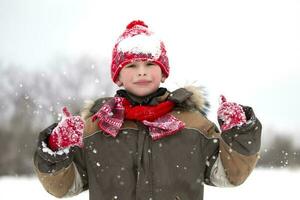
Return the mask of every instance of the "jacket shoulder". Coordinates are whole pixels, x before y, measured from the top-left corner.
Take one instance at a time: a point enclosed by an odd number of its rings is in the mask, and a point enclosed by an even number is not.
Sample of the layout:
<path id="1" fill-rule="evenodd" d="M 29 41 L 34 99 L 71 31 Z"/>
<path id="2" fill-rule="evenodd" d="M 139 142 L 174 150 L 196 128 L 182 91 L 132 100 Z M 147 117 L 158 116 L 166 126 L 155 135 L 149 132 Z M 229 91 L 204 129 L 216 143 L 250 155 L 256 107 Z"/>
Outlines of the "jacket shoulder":
<path id="1" fill-rule="evenodd" d="M 191 129 L 196 129 L 207 138 L 218 137 L 219 133 L 217 126 L 206 117 L 205 115 L 198 111 L 194 110 L 193 111 L 189 110 L 175 110 L 177 111 L 173 111 L 172 114 L 174 116 L 185 123 L 185 127 Z"/>
<path id="2" fill-rule="evenodd" d="M 113 97 L 103 97 L 105 98 L 100 98 L 96 100 L 92 101 L 94 100 L 85 101 L 84 105 L 80 113 L 81 116 L 85 123 L 84 132 L 84 138 L 85 138 L 91 135 L 97 131 L 98 131 L 98 125 L 92 121 L 92 117 L 106 102 L 112 98 Z"/>
<path id="3" fill-rule="evenodd" d="M 106 97 L 102 98 L 98 98 L 97 100 L 89 100 L 85 101 L 85 102 L 82 109 L 81 110 L 80 114 L 83 119 L 85 120 L 89 118 L 99 110 L 106 102 L 112 98 L 113 97 Z"/>

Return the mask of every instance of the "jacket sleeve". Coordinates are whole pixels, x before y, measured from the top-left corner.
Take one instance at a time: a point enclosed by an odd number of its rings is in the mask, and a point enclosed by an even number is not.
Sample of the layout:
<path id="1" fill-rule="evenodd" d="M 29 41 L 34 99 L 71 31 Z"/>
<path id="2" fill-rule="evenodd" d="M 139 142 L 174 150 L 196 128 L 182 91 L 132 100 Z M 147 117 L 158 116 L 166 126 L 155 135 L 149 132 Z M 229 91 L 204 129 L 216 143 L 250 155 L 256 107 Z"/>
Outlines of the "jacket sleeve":
<path id="1" fill-rule="evenodd" d="M 207 140 L 205 145 L 207 162 L 208 163 L 205 175 L 206 177 L 205 182 L 210 185 L 218 186 L 222 187 L 235 186 L 242 184 L 247 178 L 255 167 L 259 157 L 259 151 L 261 143 L 261 134 L 262 126 L 259 120 L 255 116 L 252 108 L 243 106 L 247 119 L 247 123 L 239 127 L 234 127 L 221 133 L 220 133 L 215 125 L 213 125 L 207 130 L 208 135 L 213 136 Z"/>
<path id="2" fill-rule="evenodd" d="M 56 123 L 41 132 L 39 136 L 37 148 L 34 154 L 34 165 L 35 171 L 39 179 L 46 191 L 54 196 L 59 198 L 71 196 L 78 194 L 88 188 L 88 179 L 85 164 L 85 160 L 82 148 L 76 147 L 71 147 L 60 151 L 54 152 L 50 150 L 47 146 L 48 137 L 57 125 Z"/>

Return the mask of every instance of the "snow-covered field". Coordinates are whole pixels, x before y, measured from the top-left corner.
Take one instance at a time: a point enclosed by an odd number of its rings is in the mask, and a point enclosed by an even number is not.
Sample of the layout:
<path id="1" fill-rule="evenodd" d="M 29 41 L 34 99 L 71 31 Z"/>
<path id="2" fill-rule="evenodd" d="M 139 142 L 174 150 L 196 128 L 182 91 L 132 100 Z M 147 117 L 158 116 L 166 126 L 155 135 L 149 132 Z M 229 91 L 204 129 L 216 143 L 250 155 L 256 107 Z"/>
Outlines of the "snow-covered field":
<path id="1" fill-rule="evenodd" d="M 218 188 L 206 186 L 205 189 L 205 200 L 227 199 L 236 200 L 253 200 L 264 199 L 281 200 L 289 197 L 293 197 L 293 199 L 298 199 L 300 175 L 300 169 L 296 170 L 291 170 L 283 169 L 279 170 L 271 169 L 256 169 L 242 186 L 231 188 Z M 20 177 L 16 178 L 10 177 L 2 177 L 0 180 L 0 199 L 27 199 L 52 200 L 57 199 L 46 192 L 36 178 L 32 178 Z M 77 196 L 70 199 L 74 200 L 88 200 L 88 193 L 85 192 Z"/>

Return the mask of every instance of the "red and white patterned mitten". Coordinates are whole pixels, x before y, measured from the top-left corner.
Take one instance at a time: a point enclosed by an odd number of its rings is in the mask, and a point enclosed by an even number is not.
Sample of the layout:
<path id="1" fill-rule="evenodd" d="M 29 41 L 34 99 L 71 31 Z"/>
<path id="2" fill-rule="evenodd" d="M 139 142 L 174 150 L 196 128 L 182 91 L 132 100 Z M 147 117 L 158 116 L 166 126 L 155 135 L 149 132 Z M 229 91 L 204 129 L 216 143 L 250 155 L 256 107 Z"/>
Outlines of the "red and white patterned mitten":
<path id="1" fill-rule="evenodd" d="M 72 116 L 66 107 L 64 107 L 63 110 L 63 115 L 62 119 L 58 124 L 53 130 L 49 137 L 48 142 L 49 147 L 54 151 L 64 149 L 68 147 L 75 146 L 83 147 L 83 138 L 84 122 L 81 118 L 80 116 Z"/>
<path id="2" fill-rule="evenodd" d="M 246 117 L 245 113 L 243 109 L 239 104 L 231 102 L 227 102 L 226 98 L 222 95 L 220 97 L 221 101 L 220 105 L 218 109 L 217 116 L 218 114 L 218 119 L 221 120 L 221 130 L 224 131 L 236 126 L 240 126 L 246 123 Z"/>

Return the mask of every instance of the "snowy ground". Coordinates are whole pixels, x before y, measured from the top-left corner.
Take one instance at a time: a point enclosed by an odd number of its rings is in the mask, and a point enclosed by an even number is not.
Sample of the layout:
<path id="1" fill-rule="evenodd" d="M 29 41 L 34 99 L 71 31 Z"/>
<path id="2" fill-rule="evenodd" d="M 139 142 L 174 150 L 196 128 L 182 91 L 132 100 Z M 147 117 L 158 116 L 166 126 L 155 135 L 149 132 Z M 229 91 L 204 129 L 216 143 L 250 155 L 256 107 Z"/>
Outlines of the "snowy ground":
<path id="1" fill-rule="evenodd" d="M 269 169 L 256 169 L 242 186 L 231 188 L 218 188 L 206 186 L 205 189 L 205 200 L 227 199 L 236 200 L 249 200 L 266 199 L 279 200 L 285 199 L 288 197 L 297 197 L 299 191 L 300 169 L 296 170 L 289 170 L 283 169 L 279 170 Z M 27 199 L 54 200 L 56 198 L 49 195 L 42 187 L 36 178 L 29 178 L 21 177 L 17 178 L 9 177 L 2 177 L 0 180 L 0 199 Z M 85 192 L 75 197 L 71 198 L 73 200 L 88 200 L 88 193 Z"/>

